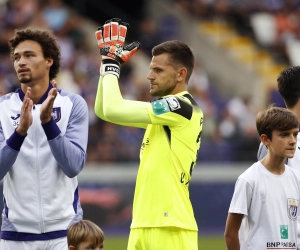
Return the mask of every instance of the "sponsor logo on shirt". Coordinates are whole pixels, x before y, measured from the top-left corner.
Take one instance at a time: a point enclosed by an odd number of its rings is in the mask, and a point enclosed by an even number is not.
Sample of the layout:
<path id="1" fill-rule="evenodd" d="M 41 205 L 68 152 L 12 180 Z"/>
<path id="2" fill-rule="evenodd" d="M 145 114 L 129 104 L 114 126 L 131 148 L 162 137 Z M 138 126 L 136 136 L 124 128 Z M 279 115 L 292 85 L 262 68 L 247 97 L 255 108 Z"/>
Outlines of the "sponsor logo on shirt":
<path id="1" fill-rule="evenodd" d="M 284 248 L 289 249 L 296 249 L 296 243 L 294 242 L 267 242 L 267 246 L 266 244 L 267 249 L 286 249 Z"/>
<path id="2" fill-rule="evenodd" d="M 288 225 L 280 225 L 280 231 L 281 239 L 288 239 Z"/>
<path id="3" fill-rule="evenodd" d="M 151 101 L 152 108 L 155 115 L 159 115 L 169 112 L 170 110 L 169 106 L 165 99 L 158 99 L 160 100 L 156 100 L 152 102 Z"/>

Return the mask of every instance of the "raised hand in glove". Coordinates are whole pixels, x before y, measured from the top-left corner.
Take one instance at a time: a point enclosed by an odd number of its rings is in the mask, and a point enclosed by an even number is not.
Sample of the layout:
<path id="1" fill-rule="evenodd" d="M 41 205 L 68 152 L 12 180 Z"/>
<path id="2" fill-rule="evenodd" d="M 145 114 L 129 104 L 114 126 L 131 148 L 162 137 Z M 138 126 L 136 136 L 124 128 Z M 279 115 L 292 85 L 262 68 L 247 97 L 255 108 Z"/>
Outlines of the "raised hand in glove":
<path id="1" fill-rule="evenodd" d="M 104 26 L 98 28 L 98 31 L 95 32 L 96 38 L 98 43 L 98 47 L 103 58 L 101 67 L 100 72 L 101 75 L 110 74 L 114 74 L 119 78 L 120 69 L 120 65 L 128 60 L 132 55 L 138 51 L 140 43 L 136 41 L 124 47 L 125 40 L 129 24 L 126 23 L 117 18 L 115 18 L 105 22 Z"/>

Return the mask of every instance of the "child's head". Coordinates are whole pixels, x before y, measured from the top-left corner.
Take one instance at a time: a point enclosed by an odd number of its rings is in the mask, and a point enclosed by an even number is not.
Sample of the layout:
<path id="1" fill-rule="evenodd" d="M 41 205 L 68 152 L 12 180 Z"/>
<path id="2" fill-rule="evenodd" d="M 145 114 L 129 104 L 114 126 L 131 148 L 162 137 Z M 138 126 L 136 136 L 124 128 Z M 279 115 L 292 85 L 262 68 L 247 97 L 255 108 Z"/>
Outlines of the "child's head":
<path id="1" fill-rule="evenodd" d="M 296 115 L 292 112 L 284 108 L 278 107 L 269 107 L 269 108 L 265 110 L 258 113 L 256 117 L 256 125 L 259 136 L 263 134 L 265 134 L 271 141 L 272 139 L 272 133 L 274 130 L 283 131 L 287 131 L 295 128 L 299 128 L 299 123 Z"/>
<path id="2" fill-rule="evenodd" d="M 94 223 L 88 220 L 82 220 L 70 226 L 68 230 L 67 238 L 68 244 L 68 249 L 71 250 L 77 250 L 94 249 L 101 250 L 103 249 L 104 241 L 104 234 L 102 230 Z"/>

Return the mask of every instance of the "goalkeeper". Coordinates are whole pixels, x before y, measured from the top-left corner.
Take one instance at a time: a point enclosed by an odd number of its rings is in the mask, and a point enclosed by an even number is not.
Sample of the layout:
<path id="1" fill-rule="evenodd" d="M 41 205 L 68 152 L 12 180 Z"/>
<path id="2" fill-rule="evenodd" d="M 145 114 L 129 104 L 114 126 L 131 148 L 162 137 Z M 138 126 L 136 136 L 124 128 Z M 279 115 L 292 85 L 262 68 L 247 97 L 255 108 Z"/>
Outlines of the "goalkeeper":
<path id="1" fill-rule="evenodd" d="M 146 129 L 140 152 L 140 164 L 137 176 L 134 198 L 131 228 L 127 250 L 144 250 L 148 249 L 163 250 L 194 250 L 198 249 L 198 230 L 189 196 L 189 184 L 196 161 L 200 143 L 203 120 L 203 114 L 193 98 L 187 91 L 188 84 L 194 65 L 195 58 L 192 51 L 185 43 L 175 40 L 162 43 L 152 49 L 152 58 L 147 76 L 150 86 L 150 94 L 158 99 L 151 102 L 130 101 L 123 99 L 118 83 L 121 64 L 125 62 L 138 51 L 140 44 L 136 41 L 124 47 L 128 25 L 119 19 L 113 19 L 108 21 L 95 33 L 102 58 L 98 88 L 95 105 L 95 112 L 97 116 L 106 121 L 121 125 L 142 128 Z"/>

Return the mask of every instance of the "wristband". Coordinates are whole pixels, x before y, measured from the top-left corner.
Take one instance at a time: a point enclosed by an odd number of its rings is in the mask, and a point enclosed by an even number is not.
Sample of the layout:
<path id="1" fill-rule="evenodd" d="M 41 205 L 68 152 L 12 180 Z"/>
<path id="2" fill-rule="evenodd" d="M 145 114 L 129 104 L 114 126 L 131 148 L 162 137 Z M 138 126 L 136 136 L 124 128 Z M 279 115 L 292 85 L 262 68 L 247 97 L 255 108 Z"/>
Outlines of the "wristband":
<path id="1" fill-rule="evenodd" d="M 118 62 L 114 60 L 110 59 L 104 59 L 101 64 L 100 71 L 100 75 L 103 76 L 107 74 L 113 74 L 117 76 L 119 79 L 120 71 L 120 67 Z"/>

